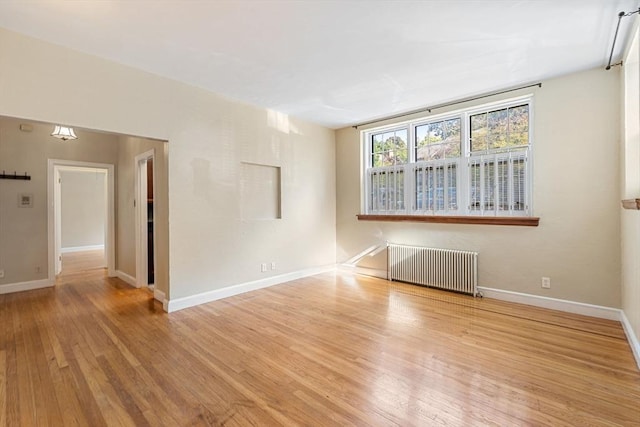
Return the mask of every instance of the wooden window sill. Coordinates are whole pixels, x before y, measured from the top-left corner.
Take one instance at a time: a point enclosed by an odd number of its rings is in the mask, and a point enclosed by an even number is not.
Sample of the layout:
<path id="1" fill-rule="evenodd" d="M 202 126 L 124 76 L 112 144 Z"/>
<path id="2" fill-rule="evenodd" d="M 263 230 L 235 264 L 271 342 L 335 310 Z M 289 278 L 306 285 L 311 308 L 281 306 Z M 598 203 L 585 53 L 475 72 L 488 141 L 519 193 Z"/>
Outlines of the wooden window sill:
<path id="1" fill-rule="evenodd" d="M 621 201 L 623 209 L 637 210 L 640 210 L 640 199 L 627 199 Z"/>
<path id="2" fill-rule="evenodd" d="M 471 216 L 440 216 L 410 215 L 378 215 L 360 214 L 356 216 L 358 220 L 371 221 L 406 222 L 444 223 L 451 224 L 465 224 L 488 225 L 528 226 L 537 227 L 539 224 L 540 217 L 493 217 Z"/>

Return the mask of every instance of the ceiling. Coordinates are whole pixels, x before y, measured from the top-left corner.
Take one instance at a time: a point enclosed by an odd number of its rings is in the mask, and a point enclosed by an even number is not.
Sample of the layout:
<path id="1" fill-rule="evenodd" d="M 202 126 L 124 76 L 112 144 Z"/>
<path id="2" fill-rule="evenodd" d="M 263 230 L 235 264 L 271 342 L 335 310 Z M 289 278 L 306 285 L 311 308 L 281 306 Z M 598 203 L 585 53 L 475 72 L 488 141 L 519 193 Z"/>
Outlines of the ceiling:
<path id="1" fill-rule="evenodd" d="M 210 90 L 223 96 L 266 108 L 273 109 L 333 128 L 337 128 L 385 116 L 578 71 L 606 65 L 619 12 L 637 10 L 640 0 L 431 0 L 415 1 L 297 0 L 285 1 L 127 0 L 1 0 L 0 5 L 0 27 L 28 35 Z M 619 61 L 634 18 L 624 18 L 614 59 Z"/>

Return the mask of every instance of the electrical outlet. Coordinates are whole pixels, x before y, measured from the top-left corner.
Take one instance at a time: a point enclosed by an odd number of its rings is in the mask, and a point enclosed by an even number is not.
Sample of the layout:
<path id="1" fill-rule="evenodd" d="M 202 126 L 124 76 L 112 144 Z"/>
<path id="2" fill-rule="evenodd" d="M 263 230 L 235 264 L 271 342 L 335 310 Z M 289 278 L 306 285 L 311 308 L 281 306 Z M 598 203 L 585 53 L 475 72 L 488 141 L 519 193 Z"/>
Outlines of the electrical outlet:
<path id="1" fill-rule="evenodd" d="M 262 263 L 261 266 L 261 272 L 266 272 L 267 270 L 267 265 L 266 263 Z"/>
<path id="2" fill-rule="evenodd" d="M 271 262 L 271 270 L 276 270 L 276 264 L 275 262 Z"/>
<path id="3" fill-rule="evenodd" d="M 549 277 L 542 277 L 542 279 L 541 284 L 542 288 L 549 289 L 551 286 L 551 281 Z"/>
<path id="4" fill-rule="evenodd" d="M 4 270 L 0 270 L 0 278 L 4 278 L 5 274 Z"/>

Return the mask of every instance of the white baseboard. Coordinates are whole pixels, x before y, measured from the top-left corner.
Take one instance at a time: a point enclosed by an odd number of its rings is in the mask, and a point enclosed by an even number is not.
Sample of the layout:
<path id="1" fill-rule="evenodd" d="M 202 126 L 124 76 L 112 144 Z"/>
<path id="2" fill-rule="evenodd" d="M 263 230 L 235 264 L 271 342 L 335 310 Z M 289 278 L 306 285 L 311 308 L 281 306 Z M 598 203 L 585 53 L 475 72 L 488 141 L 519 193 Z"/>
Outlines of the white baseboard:
<path id="1" fill-rule="evenodd" d="M 0 285 L 0 294 L 5 294 L 24 291 L 39 289 L 49 287 L 54 287 L 55 282 L 48 279 L 37 280 L 31 281 Z"/>
<path id="2" fill-rule="evenodd" d="M 132 276 L 117 269 L 115 273 L 115 277 L 117 277 L 124 281 L 132 286 L 137 287 L 136 279 Z"/>
<path id="3" fill-rule="evenodd" d="M 370 268 L 366 267 L 355 266 L 347 264 L 341 264 L 337 266 L 340 271 L 359 274 L 369 276 L 375 277 L 387 280 L 387 272 L 386 270 Z"/>
<path id="4" fill-rule="evenodd" d="M 620 310 L 621 316 L 620 320 L 626 335 L 634 356 L 639 369 L 640 369 L 640 342 L 637 337 L 627 317 L 623 310 Z"/>
<path id="5" fill-rule="evenodd" d="M 483 287 L 477 288 L 485 297 L 540 307 L 594 317 L 619 321 L 621 320 L 620 309 L 577 302 L 510 291 Z"/>
<path id="6" fill-rule="evenodd" d="M 61 248 L 60 251 L 62 253 L 67 253 L 78 252 L 96 250 L 104 250 L 104 245 L 89 245 L 87 246 L 83 246 L 71 247 Z"/>
<path id="7" fill-rule="evenodd" d="M 154 287 L 153 294 L 155 299 L 157 300 L 163 304 L 163 309 L 164 311 L 168 311 L 168 301 L 167 301 L 165 293 L 161 291 Z"/>
<path id="8" fill-rule="evenodd" d="M 271 277 L 254 281 L 243 283 L 190 296 L 169 300 L 166 305 L 166 311 L 170 313 L 187 308 L 244 293 L 268 287 L 282 283 L 306 277 L 331 271 L 335 271 L 335 265 L 307 269 Z"/>

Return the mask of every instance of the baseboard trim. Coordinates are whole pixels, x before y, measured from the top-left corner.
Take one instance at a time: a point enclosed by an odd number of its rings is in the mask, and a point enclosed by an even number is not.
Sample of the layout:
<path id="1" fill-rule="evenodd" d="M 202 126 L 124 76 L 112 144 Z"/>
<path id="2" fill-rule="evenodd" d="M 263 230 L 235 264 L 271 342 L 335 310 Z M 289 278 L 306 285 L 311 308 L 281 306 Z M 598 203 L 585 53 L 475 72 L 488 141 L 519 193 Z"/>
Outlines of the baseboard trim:
<path id="1" fill-rule="evenodd" d="M 132 286 L 137 288 L 138 287 L 136 281 L 136 279 L 132 276 L 119 270 L 116 270 L 115 275 L 115 277 L 119 278 L 127 283 Z"/>
<path id="2" fill-rule="evenodd" d="M 621 313 L 620 320 L 622 324 L 625 333 L 638 367 L 640 370 L 640 342 L 637 337 L 623 309 L 619 312 Z"/>
<path id="3" fill-rule="evenodd" d="M 387 280 L 387 271 L 385 270 L 365 267 L 355 266 L 347 264 L 341 264 L 337 266 L 339 270 L 344 272 L 353 273 L 384 279 Z"/>
<path id="4" fill-rule="evenodd" d="M 5 294 L 26 291 L 44 288 L 49 287 L 53 287 L 55 284 L 55 282 L 48 279 L 37 280 L 31 281 L 0 285 L 0 294 Z"/>
<path id="5" fill-rule="evenodd" d="M 168 311 L 168 302 L 166 298 L 166 294 L 162 291 L 161 291 L 154 287 L 153 293 L 154 297 L 154 299 L 162 303 L 163 305 L 163 309 L 164 311 Z"/>
<path id="6" fill-rule="evenodd" d="M 577 302 L 510 291 L 492 288 L 482 287 L 478 287 L 479 291 L 483 294 L 484 297 L 529 305 L 572 313 L 611 320 L 621 321 L 620 309 Z"/>
<path id="7" fill-rule="evenodd" d="M 60 251 L 62 253 L 67 253 L 78 252 L 96 250 L 104 250 L 104 245 L 89 245 L 87 246 L 83 246 L 71 247 L 61 248 Z"/>
<path id="8" fill-rule="evenodd" d="M 190 296 L 174 299 L 167 301 L 165 310 L 170 313 L 180 310 L 248 292 L 268 287 L 298 279 L 335 270 L 335 265 L 307 269 L 271 277 L 254 281 L 243 283 Z"/>

